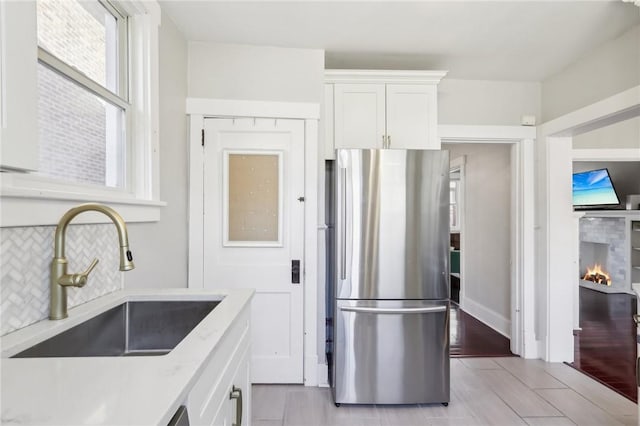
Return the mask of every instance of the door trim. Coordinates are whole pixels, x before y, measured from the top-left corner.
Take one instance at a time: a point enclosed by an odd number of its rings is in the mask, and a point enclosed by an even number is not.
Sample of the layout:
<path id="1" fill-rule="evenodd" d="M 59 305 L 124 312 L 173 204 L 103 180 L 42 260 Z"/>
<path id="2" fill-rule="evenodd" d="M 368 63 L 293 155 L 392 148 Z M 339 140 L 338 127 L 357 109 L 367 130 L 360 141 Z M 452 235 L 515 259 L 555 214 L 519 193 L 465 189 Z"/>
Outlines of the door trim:
<path id="1" fill-rule="evenodd" d="M 189 115 L 202 115 L 208 117 L 216 116 L 217 117 L 281 118 L 298 119 L 319 119 L 320 113 L 320 107 L 318 103 L 278 102 L 219 99 L 195 98 L 187 98 L 186 103 L 186 113 Z"/>
<path id="2" fill-rule="evenodd" d="M 187 113 L 189 117 L 189 229 L 188 288 L 202 289 L 204 285 L 203 267 L 204 263 L 203 217 L 204 209 L 203 197 L 204 193 L 203 176 L 204 165 L 203 140 L 204 119 L 217 117 L 258 118 L 288 118 L 304 120 L 304 192 L 304 268 L 303 273 L 305 286 L 304 291 L 303 316 L 304 320 L 304 342 L 303 357 L 305 386 L 317 386 L 318 382 L 319 361 L 318 350 L 318 338 L 317 334 L 318 324 L 317 312 L 318 286 L 317 278 L 318 246 L 318 228 L 318 125 L 320 106 L 316 103 L 271 102 L 189 98 L 187 102 Z"/>
<path id="3" fill-rule="evenodd" d="M 535 198 L 533 189 L 534 185 L 534 142 L 536 138 L 536 128 L 520 126 L 486 126 L 440 125 L 438 129 L 442 143 L 498 143 L 513 144 L 512 156 L 516 163 L 512 165 L 512 216 L 513 230 L 511 238 L 512 276 L 511 292 L 513 296 L 511 306 L 511 339 L 515 341 L 510 350 L 524 358 L 538 358 L 539 354 L 535 331 L 535 266 L 534 257 L 535 249 L 534 226 Z M 461 282 L 461 302 L 463 296 Z M 461 256 L 461 269 L 464 260 Z"/>

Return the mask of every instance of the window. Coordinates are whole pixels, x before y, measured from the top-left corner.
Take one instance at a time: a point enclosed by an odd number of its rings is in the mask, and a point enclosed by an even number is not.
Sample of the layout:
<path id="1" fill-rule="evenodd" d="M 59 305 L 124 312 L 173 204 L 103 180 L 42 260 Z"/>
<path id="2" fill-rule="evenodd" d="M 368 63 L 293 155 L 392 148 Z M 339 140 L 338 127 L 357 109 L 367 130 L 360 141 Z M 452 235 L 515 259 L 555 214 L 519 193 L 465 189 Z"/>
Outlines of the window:
<path id="1" fill-rule="evenodd" d="M 39 153 L 38 158 L 38 173 L 48 177 L 79 183 L 121 188 L 125 186 L 125 150 L 127 114 L 129 107 L 126 90 L 127 73 L 126 58 L 126 17 L 109 4 L 98 1 L 48 0 L 37 2 L 38 69 L 37 74 L 38 100 L 37 108 Z"/>
<path id="2" fill-rule="evenodd" d="M 114 206 L 131 221 L 157 221 L 163 204 L 159 199 L 158 106 L 158 33 L 161 11 L 155 0 L 55 0 L 7 2 L 0 0 L 0 89 L 0 180 L 2 212 L 1 227 L 56 224 L 62 210 L 87 201 L 107 203 Z"/>
<path id="3" fill-rule="evenodd" d="M 450 229 L 453 231 L 458 231 L 460 227 L 460 171 L 459 170 L 452 170 L 450 173 L 450 207 L 449 211 L 450 215 Z"/>

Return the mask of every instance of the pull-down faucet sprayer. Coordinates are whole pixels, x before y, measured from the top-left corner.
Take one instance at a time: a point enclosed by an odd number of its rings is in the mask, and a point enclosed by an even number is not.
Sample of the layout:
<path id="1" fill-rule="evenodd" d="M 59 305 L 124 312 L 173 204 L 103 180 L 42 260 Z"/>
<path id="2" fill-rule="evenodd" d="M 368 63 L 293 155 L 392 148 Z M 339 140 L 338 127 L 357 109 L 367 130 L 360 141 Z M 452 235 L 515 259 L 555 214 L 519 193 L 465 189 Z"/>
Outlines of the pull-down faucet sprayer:
<path id="1" fill-rule="evenodd" d="M 111 219 L 116 227 L 118 234 L 120 254 L 120 271 L 128 271 L 134 268 L 133 259 L 129 248 L 126 224 L 120 215 L 110 207 L 95 203 L 86 203 L 73 208 L 66 212 L 59 221 L 55 233 L 54 257 L 51 264 L 50 287 L 50 319 L 55 320 L 67 318 L 67 286 L 83 287 L 87 282 L 90 273 L 98 263 L 98 258 L 94 260 L 85 272 L 76 274 L 67 274 L 67 268 L 68 262 L 65 256 L 65 247 L 66 229 L 71 220 L 79 214 L 86 211 L 94 211 L 102 213 Z"/>

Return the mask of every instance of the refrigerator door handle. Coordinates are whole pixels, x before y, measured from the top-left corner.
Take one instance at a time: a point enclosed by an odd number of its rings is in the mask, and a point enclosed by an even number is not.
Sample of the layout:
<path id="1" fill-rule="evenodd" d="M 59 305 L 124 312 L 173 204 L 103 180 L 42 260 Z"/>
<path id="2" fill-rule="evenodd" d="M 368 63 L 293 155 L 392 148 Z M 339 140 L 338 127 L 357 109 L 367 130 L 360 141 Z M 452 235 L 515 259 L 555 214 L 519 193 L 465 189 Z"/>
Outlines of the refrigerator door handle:
<path id="1" fill-rule="evenodd" d="M 340 239 L 340 278 L 344 281 L 346 278 L 346 220 L 347 212 L 346 214 L 347 206 L 346 208 L 347 198 L 346 193 L 347 187 L 346 180 L 347 176 L 347 172 L 345 168 L 340 170 L 341 174 L 341 216 Z"/>
<path id="2" fill-rule="evenodd" d="M 390 314 L 416 314 L 431 313 L 444 312 L 447 310 L 447 306 L 418 307 L 416 308 L 383 308 L 367 307 L 347 306 L 343 306 L 339 308 L 341 311 L 363 313 Z"/>

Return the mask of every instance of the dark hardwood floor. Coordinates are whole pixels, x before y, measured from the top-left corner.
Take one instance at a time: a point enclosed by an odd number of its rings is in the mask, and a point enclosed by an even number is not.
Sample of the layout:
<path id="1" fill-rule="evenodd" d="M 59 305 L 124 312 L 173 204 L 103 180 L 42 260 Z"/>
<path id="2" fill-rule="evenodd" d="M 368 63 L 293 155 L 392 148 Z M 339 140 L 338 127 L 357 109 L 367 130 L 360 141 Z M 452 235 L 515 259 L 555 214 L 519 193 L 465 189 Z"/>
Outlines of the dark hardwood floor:
<path id="1" fill-rule="evenodd" d="M 499 333 L 460 309 L 456 303 L 451 302 L 450 328 L 450 357 L 457 357 L 505 356 L 513 356 L 510 350 L 510 341 Z"/>
<path id="2" fill-rule="evenodd" d="M 580 287 L 580 325 L 582 330 L 574 336 L 574 363 L 570 364 L 575 368 L 592 377 L 635 402 L 638 400 L 635 372 L 635 364 L 637 348 L 636 343 L 636 328 L 632 318 L 636 311 L 636 297 L 626 294 L 607 294 Z"/>

